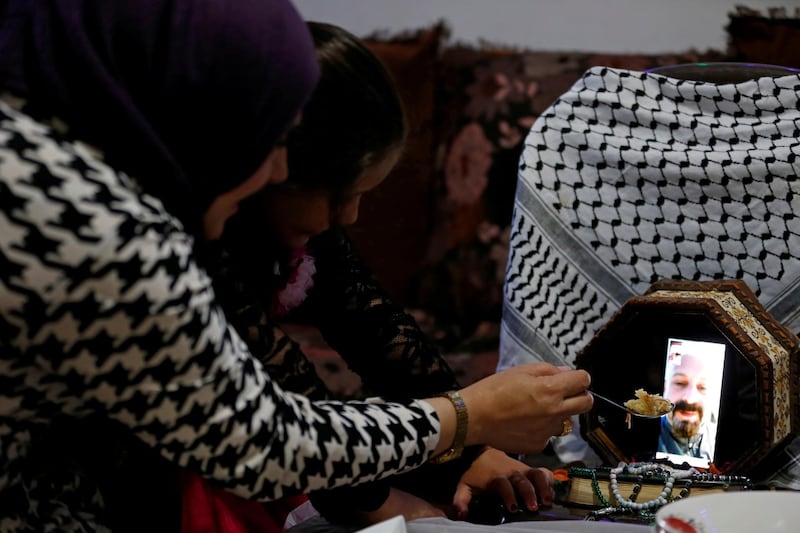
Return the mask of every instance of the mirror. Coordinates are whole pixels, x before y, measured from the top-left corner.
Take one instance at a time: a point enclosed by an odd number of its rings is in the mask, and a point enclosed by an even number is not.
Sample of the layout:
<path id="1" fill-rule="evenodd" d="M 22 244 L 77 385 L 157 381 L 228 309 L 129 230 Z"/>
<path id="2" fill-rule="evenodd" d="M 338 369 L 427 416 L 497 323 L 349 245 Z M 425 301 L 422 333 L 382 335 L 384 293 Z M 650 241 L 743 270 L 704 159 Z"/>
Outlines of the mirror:
<path id="1" fill-rule="evenodd" d="M 761 307 L 751 290 L 742 281 L 702 282 L 662 281 L 653 285 L 644 296 L 630 299 L 593 338 L 578 356 L 576 364 L 592 374 L 592 389 L 620 403 L 633 399 L 638 388 L 653 394 L 662 394 L 678 405 L 674 413 L 655 420 L 628 418 L 625 413 L 602 402 L 596 402 L 593 410 L 581 417 L 582 434 L 608 464 L 666 458 L 674 463 L 708 467 L 709 460 L 702 461 L 700 452 L 666 455 L 666 448 L 659 452 L 659 438 L 664 424 L 676 434 L 682 417 L 702 423 L 705 432 L 702 447 L 717 470 L 743 475 L 752 473 L 760 462 L 795 436 L 798 428 L 797 403 L 797 337 L 775 322 Z M 695 400 L 680 403 L 678 397 L 669 397 L 670 378 L 676 376 L 675 386 L 688 387 L 687 372 L 680 369 L 681 356 L 685 365 L 694 358 L 704 360 L 707 370 L 703 380 L 703 414 L 691 413 Z"/>

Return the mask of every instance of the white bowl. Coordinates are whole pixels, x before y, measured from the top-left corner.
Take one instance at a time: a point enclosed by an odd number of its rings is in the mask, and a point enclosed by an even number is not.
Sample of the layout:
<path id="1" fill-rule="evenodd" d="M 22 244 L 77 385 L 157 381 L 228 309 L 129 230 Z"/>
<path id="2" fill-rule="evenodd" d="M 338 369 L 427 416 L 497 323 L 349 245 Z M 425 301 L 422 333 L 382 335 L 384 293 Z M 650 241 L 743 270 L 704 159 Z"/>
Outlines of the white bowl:
<path id="1" fill-rule="evenodd" d="M 800 529 L 800 492 L 790 491 L 739 491 L 735 492 L 693 496 L 670 503 L 659 509 L 656 515 L 655 532 L 660 533 L 758 533 L 762 532 L 783 533 L 797 533 Z"/>

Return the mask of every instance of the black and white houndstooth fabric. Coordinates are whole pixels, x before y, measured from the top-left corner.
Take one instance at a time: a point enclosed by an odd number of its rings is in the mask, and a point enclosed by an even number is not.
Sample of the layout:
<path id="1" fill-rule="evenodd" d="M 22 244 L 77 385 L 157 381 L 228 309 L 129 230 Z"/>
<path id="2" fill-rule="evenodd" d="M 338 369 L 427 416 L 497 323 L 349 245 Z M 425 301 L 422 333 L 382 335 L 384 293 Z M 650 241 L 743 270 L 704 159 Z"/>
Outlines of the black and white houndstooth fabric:
<path id="1" fill-rule="evenodd" d="M 794 331 L 800 331 L 800 108 L 800 76 L 792 75 L 724 85 L 678 80 L 661 75 L 598 67 L 592 69 L 540 116 L 529 133 L 520 163 L 505 290 L 499 368 L 536 360 L 573 364 L 577 354 L 627 298 L 643 293 L 656 279 L 743 279 L 752 287 L 767 310 Z"/>
<path id="2" fill-rule="evenodd" d="M 97 154 L 21 111 L 21 103 L 6 97 L 0 100 L 0 531 L 101 531 L 101 503 L 88 480 L 75 471 L 44 468 L 36 457 L 37 441 L 52 422 L 101 412 L 125 426 L 176 464 L 189 467 L 244 497 L 269 500 L 295 490 L 312 490 L 374 479 L 424 463 L 438 440 L 439 424 L 431 407 L 423 401 L 404 405 L 380 402 L 314 402 L 281 390 L 248 351 L 215 303 L 209 277 L 194 262 L 191 240 L 159 202 L 138 192 L 133 182 L 105 165 Z M 47 457 L 45 463 L 68 465 L 70 458 Z"/>

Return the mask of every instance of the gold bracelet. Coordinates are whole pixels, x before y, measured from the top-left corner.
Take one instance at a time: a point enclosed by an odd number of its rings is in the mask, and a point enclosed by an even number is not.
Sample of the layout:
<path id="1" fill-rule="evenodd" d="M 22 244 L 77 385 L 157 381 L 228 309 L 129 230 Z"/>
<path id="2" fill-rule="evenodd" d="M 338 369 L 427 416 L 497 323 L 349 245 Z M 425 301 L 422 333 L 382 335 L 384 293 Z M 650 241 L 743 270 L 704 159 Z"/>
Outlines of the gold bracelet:
<path id="1" fill-rule="evenodd" d="M 459 392 L 457 391 L 450 391 L 439 395 L 439 396 L 448 398 L 454 407 L 456 414 L 456 427 L 453 442 L 450 448 L 441 454 L 429 460 L 432 464 L 439 464 L 459 458 L 463 451 L 467 433 L 468 425 L 468 416 L 466 406 Z"/>

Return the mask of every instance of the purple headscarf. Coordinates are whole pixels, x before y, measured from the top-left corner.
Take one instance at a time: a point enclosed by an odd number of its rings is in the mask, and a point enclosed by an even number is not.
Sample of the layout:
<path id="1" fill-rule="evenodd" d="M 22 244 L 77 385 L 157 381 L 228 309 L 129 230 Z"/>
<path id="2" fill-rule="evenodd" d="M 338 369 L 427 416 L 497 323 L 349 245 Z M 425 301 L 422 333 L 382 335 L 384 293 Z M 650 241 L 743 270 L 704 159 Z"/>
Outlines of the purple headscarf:
<path id="1" fill-rule="evenodd" d="M 306 25 L 289 0 L 0 0 L 0 88 L 26 96 L 31 103 L 66 120 L 77 136 L 103 150 L 114 165 L 134 175 L 147 191 L 161 198 L 170 210 L 193 227 L 212 198 L 244 181 L 260 165 L 311 94 L 319 74 L 314 48 Z"/>

